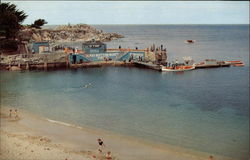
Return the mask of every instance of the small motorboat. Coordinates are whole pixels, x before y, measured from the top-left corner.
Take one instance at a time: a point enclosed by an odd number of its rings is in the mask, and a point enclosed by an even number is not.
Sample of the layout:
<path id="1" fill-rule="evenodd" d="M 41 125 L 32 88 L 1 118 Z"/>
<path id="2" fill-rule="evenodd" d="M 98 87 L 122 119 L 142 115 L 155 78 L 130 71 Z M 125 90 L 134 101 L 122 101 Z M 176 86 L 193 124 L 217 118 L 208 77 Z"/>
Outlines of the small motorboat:
<path id="1" fill-rule="evenodd" d="M 196 41 L 194 40 L 187 40 L 184 42 L 189 43 L 194 43 Z"/>
<path id="2" fill-rule="evenodd" d="M 195 69 L 195 65 L 182 65 L 178 66 L 169 67 L 165 66 L 161 66 L 161 71 L 174 72 L 188 71 L 191 70 Z"/>
<path id="3" fill-rule="evenodd" d="M 235 67 L 244 67 L 245 66 L 244 63 L 239 63 L 241 64 L 231 64 Z"/>
<path id="4" fill-rule="evenodd" d="M 235 67 L 242 67 L 246 65 L 241 61 L 224 61 L 230 64 Z"/>

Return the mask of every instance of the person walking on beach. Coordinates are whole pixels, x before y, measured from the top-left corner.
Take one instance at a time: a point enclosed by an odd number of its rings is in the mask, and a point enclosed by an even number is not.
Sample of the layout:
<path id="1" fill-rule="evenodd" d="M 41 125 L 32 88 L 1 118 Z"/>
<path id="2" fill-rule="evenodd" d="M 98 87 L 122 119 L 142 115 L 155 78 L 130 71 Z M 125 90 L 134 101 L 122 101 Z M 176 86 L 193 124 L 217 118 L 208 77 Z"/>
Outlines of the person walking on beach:
<path id="1" fill-rule="evenodd" d="M 98 149 L 100 153 L 102 152 L 102 148 L 106 146 L 105 145 L 103 141 L 99 138 L 100 139 L 97 139 L 99 145 L 99 149 Z"/>
<path id="2" fill-rule="evenodd" d="M 112 160 L 111 152 L 109 151 L 108 151 L 105 157 L 106 157 L 106 160 Z"/>
<path id="3" fill-rule="evenodd" d="M 16 108 L 14 113 L 15 117 L 15 120 L 18 119 L 18 115 L 17 110 Z"/>
<path id="4" fill-rule="evenodd" d="M 11 119 L 12 115 L 12 109 L 10 109 L 9 112 L 9 116 Z"/>

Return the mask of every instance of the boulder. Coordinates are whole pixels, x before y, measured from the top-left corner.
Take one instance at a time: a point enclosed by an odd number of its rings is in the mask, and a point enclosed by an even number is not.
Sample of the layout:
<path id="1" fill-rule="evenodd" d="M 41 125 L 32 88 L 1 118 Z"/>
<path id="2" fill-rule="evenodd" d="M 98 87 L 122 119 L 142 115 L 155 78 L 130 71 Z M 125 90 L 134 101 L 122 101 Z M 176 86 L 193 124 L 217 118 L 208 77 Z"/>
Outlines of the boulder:
<path id="1" fill-rule="evenodd" d="M 8 69 L 11 71 L 20 71 L 21 69 L 22 68 L 15 66 L 13 66 Z"/>

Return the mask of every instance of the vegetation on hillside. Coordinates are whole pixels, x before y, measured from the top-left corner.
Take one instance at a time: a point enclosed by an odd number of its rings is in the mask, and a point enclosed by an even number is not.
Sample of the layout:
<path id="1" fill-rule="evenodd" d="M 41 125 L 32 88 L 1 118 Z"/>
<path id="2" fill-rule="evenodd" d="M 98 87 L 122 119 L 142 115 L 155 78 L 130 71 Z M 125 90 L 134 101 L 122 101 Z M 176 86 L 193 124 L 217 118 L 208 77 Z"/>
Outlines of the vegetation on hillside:
<path id="1" fill-rule="evenodd" d="M 38 28 L 36 29 L 41 29 L 41 25 L 42 27 L 45 23 L 46 24 L 48 23 L 43 19 L 39 19 L 35 21 L 33 22 L 35 23 L 31 24 L 31 27 Z"/>

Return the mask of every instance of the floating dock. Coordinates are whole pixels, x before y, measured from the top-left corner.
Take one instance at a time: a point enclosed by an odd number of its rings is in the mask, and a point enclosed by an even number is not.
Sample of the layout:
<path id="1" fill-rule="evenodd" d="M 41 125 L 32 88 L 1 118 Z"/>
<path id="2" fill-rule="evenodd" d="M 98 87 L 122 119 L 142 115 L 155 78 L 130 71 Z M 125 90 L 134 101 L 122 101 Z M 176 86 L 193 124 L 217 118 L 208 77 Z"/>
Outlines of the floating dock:
<path id="1" fill-rule="evenodd" d="M 211 68 L 226 67 L 230 67 L 231 64 L 227 62 L 223 61 L 218 61 L 214 59 L 206 59 L 206 60 L 195 65 L 196 70 L 197 69 L 204 68 Z"/>
<path id="2" fill-rule="evenodd" d="M 209 64 L 211 65 L 207 64 L 197 64 L 195 67 L 195 69 L 209 68 L 213 68 L 224 67 L 230 67 L 231 64 L 215 64 L 213 65 Z"/>

